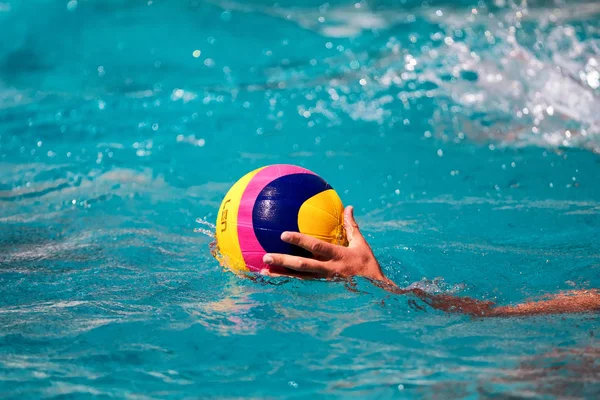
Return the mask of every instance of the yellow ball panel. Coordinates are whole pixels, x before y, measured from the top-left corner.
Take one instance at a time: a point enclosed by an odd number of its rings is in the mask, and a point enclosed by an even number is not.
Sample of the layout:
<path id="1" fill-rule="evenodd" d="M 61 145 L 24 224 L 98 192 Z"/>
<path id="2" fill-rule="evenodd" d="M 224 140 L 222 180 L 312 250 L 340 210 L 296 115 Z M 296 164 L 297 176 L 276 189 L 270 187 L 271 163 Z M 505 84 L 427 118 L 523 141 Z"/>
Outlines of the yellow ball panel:
<path id="1" fill-rule="evenodd" d="M 237 228 L 238 224 L 237 220 L 239 207 L 242 196 L 248 184 L 252 179 L 263 167 L 248 173 L 233 185 L 226 195 L 219 209 L 216 225 L 216 238 L 218 254 L 217 258 L 221 264 L 235 271 L 248 271 L 243 258 L 240 247 Z"/>
<path id="2" fill-rule="evenodd" d="M 298 226 L 300 232 L 331 243 L 339 244 L 344 246 L 348 244 L 343 224 L 343 212 L 344 208 L 341 200 L 338 195 L 333 189 L 329 189 L 318 194 L 308 199 L 301 207 L 298 214 Z"/>

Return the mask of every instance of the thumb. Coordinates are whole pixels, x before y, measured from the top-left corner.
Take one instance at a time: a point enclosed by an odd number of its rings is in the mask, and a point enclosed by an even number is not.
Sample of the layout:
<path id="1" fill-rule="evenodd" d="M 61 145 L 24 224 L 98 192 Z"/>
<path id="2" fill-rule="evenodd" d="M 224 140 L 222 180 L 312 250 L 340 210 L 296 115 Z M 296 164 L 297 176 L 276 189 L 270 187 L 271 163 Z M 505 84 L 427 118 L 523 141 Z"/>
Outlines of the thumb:
<path id="1" fill-rule="evenodd" d="M 344 225 L 346 232 L 347 238 L 350 246 L 354 246 L 359 243 L 364 242 L 364 238 L 361 233 L 357 223 L 356 222 L 353 214 L 354 208 L 351 206 L 347 206 L 344 211 Z"/>

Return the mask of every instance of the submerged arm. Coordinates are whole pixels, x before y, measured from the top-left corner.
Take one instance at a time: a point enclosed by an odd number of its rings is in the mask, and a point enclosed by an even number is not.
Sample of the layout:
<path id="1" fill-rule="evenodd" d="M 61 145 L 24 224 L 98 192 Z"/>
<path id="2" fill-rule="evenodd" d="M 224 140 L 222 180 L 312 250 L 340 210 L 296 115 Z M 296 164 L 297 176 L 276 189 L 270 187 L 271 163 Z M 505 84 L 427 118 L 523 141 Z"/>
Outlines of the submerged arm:
<path id="1" fill-rule="evenodd" d="M 600 291 L 595 289 L 566 291 L 555 295 L 550 295 L 543 299 L 524 302 L 516 305 L 504 306 L 497 306 L 494 302 L 474 299 L 467 297 L 459 297 L 447 294 L 432 294 L 418 288 L 410 289 L 400 289 L 392 282 L 388 280 L 387 282 L 373 282 L 379 287 L 396 294 L 412 294 L 433 308 L 446 312 L 466 314 L 474 316 L 487 317 L 498 317 L 521 316 L 544 315 L 569 313 L 600 312 Z"/>
<path id="2" fill-rule="evenodd" d="M 406 289 L 399 288 L 394 284 L 374 282 L 377 286 L 396 294 L 411 294 L 417 297 L 431 307 L 438 310 L 451 313 L 458 313 L 484 317 L 489 316 L 493 313 L 493 302 L 474 299 L 467 297 L 459 297 L 447 294 L 432 294 L 418 288 Z"/>
<path id="3" fill-rule="evenodd" d="M 569 313 L 600 312 L 600 291 L 593 289 L 589 290 L 576 290 L 563 292 L 556 295 L 549 296 L 547 299 L 522 303 L 512 306 L 503 306 L 495 307 L 489 316 L 519 316 L 540 315 Z"/>
<path id="4" fill-rule="evenodd" d="M 571 313 L 600 312 L 600 291 L 594 289 L 590 290 L 578 290 L 568 291 L 549 296 L 545 299 L 535 301 L 531 301 L 509 306 L 496 306 L 493 302 L 474 299 L 467 297 L 458 297 L 446 294 L 431 294 L 419 289 L 402 289 L 384 284 L 379 286 L 393 293 L 400 294 L 413 294 L 431 307 L 445 312 L 466 314 L 476 317 L 499 317 L 522 316 L 545 315 Z"/>

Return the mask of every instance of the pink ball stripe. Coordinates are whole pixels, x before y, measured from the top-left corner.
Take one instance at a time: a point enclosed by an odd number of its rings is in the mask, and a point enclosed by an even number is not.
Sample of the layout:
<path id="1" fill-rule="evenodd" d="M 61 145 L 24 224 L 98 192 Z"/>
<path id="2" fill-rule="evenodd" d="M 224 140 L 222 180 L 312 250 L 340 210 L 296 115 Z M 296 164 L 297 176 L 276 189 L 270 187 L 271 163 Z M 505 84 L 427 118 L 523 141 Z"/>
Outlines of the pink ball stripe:
<path id="1" fill-rule="evenodd" d="M 262 190 L 273 180 L 285 175 L 302 173 L 307 174 L 315 174 L 307 169 L 291 165 L 279 164 L 266 167 L 255 175 L 248 184 L 242 196 L 239 207 L 238 214 L 238 238 L 243 257 L 246 265 L 251 271 L 259 271 L 264 268 L 273 269 L 262 262 L 262 257 L 266 253 L 258 241 L 254 232 L 252 217 L 253 209 L 256 199 Z"/>

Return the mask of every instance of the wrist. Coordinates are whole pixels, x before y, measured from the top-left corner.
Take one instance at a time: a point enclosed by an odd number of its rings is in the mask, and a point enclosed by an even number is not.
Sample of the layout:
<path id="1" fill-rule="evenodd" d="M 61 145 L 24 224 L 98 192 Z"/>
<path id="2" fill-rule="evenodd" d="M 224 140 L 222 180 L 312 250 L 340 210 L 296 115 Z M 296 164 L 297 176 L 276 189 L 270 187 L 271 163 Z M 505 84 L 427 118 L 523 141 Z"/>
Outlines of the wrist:
<path id="1" fill-rule="evenodd" d="M 386 285 L 396 286 L 394 282 L 386 277 L 382 271 L 379 265 L 380 264 L 376 264 L 376 268 L 373 268 L 372 271 L 367 278 L 380 282 Z"/>
<path id="2" fill-rule="evenodd" d="M 392 291 L 398 289 L 398 287 L 393 281 L 386 277 L 381 273 L 371 277 L 367 277 L 374 285 L 379 287 L 385 290 Z"/>

